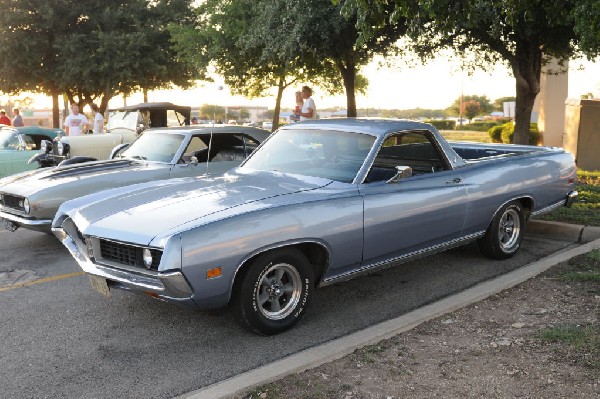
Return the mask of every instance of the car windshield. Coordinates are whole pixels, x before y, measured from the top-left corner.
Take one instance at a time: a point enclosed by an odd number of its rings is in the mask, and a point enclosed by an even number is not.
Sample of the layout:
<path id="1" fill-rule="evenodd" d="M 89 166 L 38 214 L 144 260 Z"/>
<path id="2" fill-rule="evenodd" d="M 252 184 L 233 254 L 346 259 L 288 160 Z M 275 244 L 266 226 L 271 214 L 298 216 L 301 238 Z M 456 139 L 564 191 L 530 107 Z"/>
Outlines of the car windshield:
<path id="1" fill-rule="evenodd" d="M 136 131 L 137 127 L 139 123 L 143 123 L 143 119 L 141 113 L 138 111 L 113 111 L 109 113 L 109 117 L 107 125 L 107 130 L 109 131 L 115 129 L 126 129 Z"/>
<path id="2" fill-rule="evenodd" d="M 175 163 L 175 155 L 181 146 L 186 136 L 179 134 L 157 133 L 147 133 L 142 135 L 118 156 L 124 158 L 152 161 L 152 162 Z"/>
<path id="3" fill-rule="evenodd" d="M 0 149 L 5 149 L 3 150 L 11 149 L 15 150 L 19 148 L 19 141 L 18 134 L 15 130 L 9 129 L 0 129 Z"/>
<path id="4" fill-rule="evenodd" d="M 274 171 L 320 177 L 343 182 L 352 182 L 375 141 L 375 137 L 363 134 L 335 131 L 294 129 L 294 130 L 280 130 L 266 142 L 264 146 L 258 149 L 243 167 L 252 169 Z"/>

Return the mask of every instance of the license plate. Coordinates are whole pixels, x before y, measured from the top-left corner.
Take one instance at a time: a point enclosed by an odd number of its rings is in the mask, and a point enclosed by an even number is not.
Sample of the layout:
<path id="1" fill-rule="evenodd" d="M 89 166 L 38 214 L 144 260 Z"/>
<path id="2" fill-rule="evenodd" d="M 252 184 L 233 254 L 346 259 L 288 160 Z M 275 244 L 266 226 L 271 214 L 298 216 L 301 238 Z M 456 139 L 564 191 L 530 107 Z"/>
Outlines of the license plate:
<path id="1" fill-rule="evenodd" d="M 110 298 L 111 296 L 110 290 L 108 286 L 107 281 L 106 279 L 98 276 L 93 275 L 89 275 L 90 284 L 91 288 L 98 292 L 107 298 Z"/>

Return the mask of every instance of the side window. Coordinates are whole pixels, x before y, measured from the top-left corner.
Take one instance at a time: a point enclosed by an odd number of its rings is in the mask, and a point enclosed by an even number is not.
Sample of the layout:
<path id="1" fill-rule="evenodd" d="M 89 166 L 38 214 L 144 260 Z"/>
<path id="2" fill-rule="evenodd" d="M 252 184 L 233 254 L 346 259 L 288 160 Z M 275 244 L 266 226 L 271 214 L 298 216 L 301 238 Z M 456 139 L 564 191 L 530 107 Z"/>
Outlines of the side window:
<path id="1" fill-rule="evenodd" d="M 194 136 L 190 141 L 182 156 L 182 162 L 186 163 L 189 162 L 192 156 L 196 156 L 200 161 L 202 151 L 206 152 L 208 151 L 208 147 L 200 137 Z M 203 158 L 206 159 L 206 153 Z"/>
<path id="2" fill-rule="evenodd" d="M 167 110 L 167 116 L 166 126 L 170 127 L 175 126 L 183 126 L 185 122 L 185 118 L 184 115 L 176 111 L 172 110 Z"/>
<path id="3" fill-rule="evenodd" d="M 17 133 L 11 133 L 7 141 L 7 148 L 10 149 L 16 150 L 20 148 L 20 143 L 19 138 Z"/>
<path id="4" fill-rule="evenodd" d="M 404 132 L 391 135 L 385 140 L 368 174 L 365 182 L 385 181 L 394 176 L 396 172 L 396 166 L 408 166 L 412 168 L 414 175 L 438 172 L 446 169 L 444 161 L 437 148 L 433 144 L 427 134 L 423 132 Z"/>

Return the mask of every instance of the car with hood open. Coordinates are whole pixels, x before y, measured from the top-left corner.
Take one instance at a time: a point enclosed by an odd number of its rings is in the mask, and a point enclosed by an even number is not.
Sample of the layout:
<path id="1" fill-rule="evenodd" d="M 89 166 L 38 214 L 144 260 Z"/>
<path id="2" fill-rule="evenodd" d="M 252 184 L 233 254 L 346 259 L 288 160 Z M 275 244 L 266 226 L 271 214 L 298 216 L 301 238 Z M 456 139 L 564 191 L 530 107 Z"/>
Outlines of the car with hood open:
<path id="1" fill-rule="evenodd" d="M 28 163 L 37 164 L 42 167 L 55 166 L 61 163 L 77 163 L 98 160 L 109 159 L 114 148 L 119 145 L 131 143 L 144 131 L 149 128 L 166 127 L 176 127 L 190 125 L 191 106 L 181 106 L 166 102 L 158 103 L 142 103 L 108 110 L 108 120 L 105 133 L 97 134 L 86 134 L 78 136 L 69 136 L 61 135 L 55 139 L 42 142 L 41 151 L 33 156 Z"/>
<path id="2" fill-rule="evenodd" d="M 148 130 L 129 146 L 117 154 L 115 159 L 63 165 L 55 167 L 38 169 L 0 179 L 0 216 L 6 229 L 13 231 L 20 227 L 50 233 L 51 222 L 61 202 L 105 189 L 143 182 L 180 177 L 222 173 L 238 165 L 270 134 L 265 130 L 247 127 L 222 125 L 213 127 L 192 126 L 188 127 L 154 129 Z"/>
<path id="3" fill-rule="evenodd" d="M 307 121 L 284 126 L 268 138 L 242 165 L 218 176 L 179 179 L 145 183 L 97 193 L 62 204 L 53 222 L 53 231 L 91 279 L 93 288 L 109 296 L 112 289 L 125 289 L 170 302 L 207 309 L 229 305 L 238 323 L 259 334 L 275 334 L 291 328 L 307 311 L 315 287 L 327 285 L 476 240 L 483 254 L 496 259 L 508 259 L 519 250 L 528 218 L 571 203 L 578 197 L 573 188 L 577 170 L 572 155 L 559 148 L 477 143 L 448 143 L 432 125 L 412 121 L 351 118 Z"/>

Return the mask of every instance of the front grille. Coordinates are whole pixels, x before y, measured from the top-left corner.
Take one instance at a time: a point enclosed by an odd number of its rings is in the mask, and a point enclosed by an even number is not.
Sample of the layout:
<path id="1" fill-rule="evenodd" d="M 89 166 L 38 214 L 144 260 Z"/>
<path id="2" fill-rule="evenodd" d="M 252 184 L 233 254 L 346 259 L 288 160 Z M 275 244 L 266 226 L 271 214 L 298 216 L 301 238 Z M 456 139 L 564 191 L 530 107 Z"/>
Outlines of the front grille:
<path id="1" fill-rule="evenodd" d="M 101 257 L 105 260 L 126 266 L 135 267 L 157 271 L 162 253 L 162 251 L 155 249 L 149 249 L 152 255 L 153 261 L 150 268 L 146 268 L 143 261 L 143 248 L 126 244 L 116 242 L 108 240 L 100 239 L 100 247 Z"/>
<path id="2" fill-rule="evenodd" d="M 2 197 L 2 205 L 6 207 L 16 209 L 22 211 L 24 211 L 23 204 L 24 198 L 7 194 L 3 194 Z"/>

